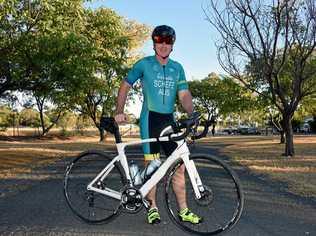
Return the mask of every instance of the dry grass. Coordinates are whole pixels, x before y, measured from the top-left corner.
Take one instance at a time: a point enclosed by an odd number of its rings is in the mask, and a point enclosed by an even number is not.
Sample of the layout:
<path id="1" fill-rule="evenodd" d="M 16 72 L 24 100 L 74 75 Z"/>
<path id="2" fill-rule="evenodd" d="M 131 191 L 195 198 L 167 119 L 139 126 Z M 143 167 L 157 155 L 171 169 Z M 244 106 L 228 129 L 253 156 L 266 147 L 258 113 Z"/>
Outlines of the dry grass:
<path id="1" fill-rule="evenodd" d="M 112 139 L 108 140 L 107 144 L 98 142 L 98 136 L 93 137 L 73 137 L 65 139 L 54 138 L 36 139 L 24 139 L 12 141 L 0 141 L 0 178 L 12 178 L 19 174 L 26 174 L 31 172 L 33 168 L 49 164 L 62 157 L 68 157 L 73 156 L 83 151 L 90 149 L 105 149 L 109 146 L 113 146 L 114 140 Z"/>
<path id="2" fill-rule="evenodd" d="M 208 140 L 215 143 L 216 146 L 218 144 L 226 146 L 220 150 L 222 153 L 233 157 L 233 159 L 241 164 L 246 166 L 255 172 L 267 174 L 273 179 L 283 181 L 288 184 L 289 191 L 303 196 L 312 197 L 316 197 L 316 136 L 295 136 L 294 140 L 296 156 L 288 158 L 281 155 L 284 151 L 284 145 L 279 143 L 279 137 L 275 136 L 265 137 L 261 136 L 245 137 L 240 136 L 238 137 L 220 137 Z"/>

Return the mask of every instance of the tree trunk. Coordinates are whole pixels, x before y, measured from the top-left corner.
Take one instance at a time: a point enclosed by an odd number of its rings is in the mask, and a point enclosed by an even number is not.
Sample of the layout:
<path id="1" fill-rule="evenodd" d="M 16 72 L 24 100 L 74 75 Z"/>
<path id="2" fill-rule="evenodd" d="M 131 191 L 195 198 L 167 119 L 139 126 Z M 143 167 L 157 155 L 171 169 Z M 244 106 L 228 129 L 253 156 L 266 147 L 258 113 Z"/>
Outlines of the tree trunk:
<path id="1" fill-rule="evenodd" d="M 104 129 L 98 127 L 100 139 L 100 143 L 101 142 L 105 141 L 105 137 L 104 132 L 105 134 Z"/>
<path id="2" fill-rule="evenodd" d="M 51 123 L 48 127 L 45 127 L 44 113 L 43 109 L 40 109 L 40 116 L 42 131 L 41 136 L 45 136 L 50 130 L 52 128 L 56 125 L 58 121 L 61 116 L 61 112 L 60 111 L 56 119 L 53 121 Z"/>
<path id="3" fill-rule="evenodd" d="M 285 139 L 285 151 L 284 155 L 287 156 L 294 156 L 295 152 L 294 151 L 293 132 L 291 120 L 291 117 L 289 116 L 284 116 L 283 119 L 284 123 Z"/>
<path id="4" fill-rule="evenodd" d="M 285 134 L 284 130 L 281 130 L 280 133 L 280 144 L 284 144 L 285 142 Z"/>
<path id="5" fill-rule="evenodd" d="M 211 133 L 212 131 L 212 136 L 215 136 L 215 125 L 213 125 L 212 128 Z"/>
<path id="6" fill-rule="evenodd" d="M 280 131 L 279 129 L 280 133 L 280 137 L 281 135 L 280 139 L 280 143 L 282 144 L 286 143 L 285 140 L 285 133 L 286 127 L 284 117 L 283 115 L 282 120 L 280 120 Z"/>
<path id="7" fill-rule="evenodd" d="M 40 135 L 38 136 L 44 136 L 45 134 L 45 130 L 44 113 L 44 104 L 45 98 L 41 98 L 36 96 L 37 95 L 34 95 L 36 102 L 37 107 L 39 111 L 40 119 L 40 123 L 42 131 Z"/>
<path id="8" fill-rule="evenodd" d="M 44 117 L 43 110 L 41 109 L 39 109 L 40 117 L 41 128 L 42 128 L 41 136 L 43 136 L 47 133 L 45 133 L 45 128 Z"/>

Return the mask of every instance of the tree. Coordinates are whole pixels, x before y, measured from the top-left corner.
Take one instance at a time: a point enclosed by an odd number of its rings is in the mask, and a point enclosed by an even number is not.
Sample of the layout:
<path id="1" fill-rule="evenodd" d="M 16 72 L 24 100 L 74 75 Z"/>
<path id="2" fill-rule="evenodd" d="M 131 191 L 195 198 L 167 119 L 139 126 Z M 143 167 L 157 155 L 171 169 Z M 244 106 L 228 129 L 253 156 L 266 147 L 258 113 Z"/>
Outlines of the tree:
<path id="1" fill-rule="evenodd" d="M 0 3 L 0 50 L 1 54 L 0 61 L 0 97 L 9 91 L 18 90 L 31 94 L 34 98 L 36 107 L 40 114 L 42 132 L 43 136 L 55 125 L 66 110 L 77 109 L 90 116 L 97 128 L 102 132 L 99 122 L 99 117 L 106 114 L 110 115 L 115 103 L 116 90 L 119 86 L 119 82 L 126 75 L 128 66 L 140 55 L 133 50 L 143 44 L 148 35 L 149 28 L 142 24 L 122 18 L 112 10 L 104 8 L 93 11 L 83 7 L 83 0 L 52 0 L 34 1 L 30 0 L 22 1 L 14 0 Z M 49 124 L 45 119 L 45 115 L 51 108 L 56 112 L 55 118 Z"/>
<path id="2" fill-rule="evenodd" d="M 253 108 L 254 98 L 249 92 L 239 84 L 235 82 L 232 78 L 228 77 L 220 77 L 213 73 L 211 73 L 208 77 L 200 81 L 197 80 L 191 81 L 189 83 L 190 90 L 192 94 L 195 106 L 200 112 L 208 114 L 209 119 L 211 117 L 215 118 L 219 116 L 226 117 L 232 113 L 241 113 L 246 110 Z"/>
<path id="3" fill-rule="evenodd" d="M 24 30 L 22 25 L 25 20 L 24 14 L 20 14 L 23 12 L 22 1 L 1 1 L 0 6 L 0 68 L 0 97 L 10 90 L 14 90 L 18 88 L 22 85 L 17 72 L 20 68 L 21 59 L 19 57 L 19 53 L 17 49 L 20 42 L 24 35 L 29 33 L 29 29 Z"/>
<path id="4" fill-rule="evenodd" d="M 148 36 L 149 28 L 145 25 L 123 19 L 112 10 L 104 8 L 93 11 L 88 11 L 87 15 L 88 24 L 86 29 L 83 33 L 87 39 L 95 47 L 95 52 L 92 57 L 96 64 L 90 75 L 85 78 L 82 89 L 78 94 L 74 97 L 77 105 L 77 109 L 83 114 L 89 115 L 95 125 L 98 129 L 100 134 L 100 141 L 104 140 L 104 131 L 100 126 L 100 116 L 113 116 L 116 101 L 116 97 L 120 82 L 126 75 L 130 64 L 136 59 L 138 55 L 133 54 L 134 50 L 140 46 Z"/>
<path id="5" fill-rule="evenodd" d="M 83 26 L 77 22 L 83 21 L 82 16 L 83 11 L 82 0 L 74 0 L 70 1 L 64 0 L 58 0 L 52 1 L 48 0 L 38 1 L 27 0 L 23 1 L 15 0 L 10 1 L 0 1 L 0 65 L 0 97 L 9 91 L 28 88 L 29 84 L 29 80 L 33 75 L 35 69 L 31 55 L 37 48 L 33 44 L 38 37 L 44 35 L 50 35 L 56 31 L 63 32 L 67 29 L 73 29 Z"/>
<path id="6" fill-rule="evenodd" d="M 32 94 L 35 99 L 35 103 L 40 115 L 41 119 L 42 135 L 47 134 L 52 127 L 57 124 L 58 120 L 62 117 L 66 110 L 69 110 L 74 107 L 72 100 L 73 96 L 79 92 L 85 82 L 86 78 L 90 76 L 94 63 L 91 58 L 91 54 L 93 53 L 93 48 L 91 48 L 90 43 L 81 36 L 74 33 L 69 33 L 65 35 L 60 32 L 49 36 L 40 36 L 36 39 L 34 39 L 34 47 L 36 50 L 30 54 L 30 59 L 34 67 L 30 80 L 31 84 L 28 89 Z M 43 119 L 43 115 L 47 110 L 54 108 L 56 114 L 55 119 L 52 119 L 51 122 L 46 124 Z"/>
<path id="7" fill-rule="evenodd" d="M 30 1 L 10 1 L 7 3 L 3 3 L 1 10 L 1 22 L 3 26 L 1 33 L 0 46 L 3 46 L 1 50 L 5 53 L 1 65 L 0 73 L 2 85 L 2 91 L 0 88 L 0 97 L 5 91 L 12 90 L 16 90 L 25 91 L 33 95 L 35 99 L 35 103 L 40 114 L 42 133 L 44 135 L 56 124 L 58 120 L 71 103 L 67 100 L 72 92 L 77 90 L 67 91 L 69 84 L 78 84 L 80 77 L 84 77 L 91 68 L 86 56 L 87 53 L 91 53 L 90 46 L 80 34 L 84 26 L 84 9 L 82 5 L 83 1 L 79 0 L 68 1 L 64 0 L 57 0 L 52 2 L 47 0 L 39 1 Z M 58 114 L 50 123 L 45 122 L 44 114 L 47 110 L 49 106 L 53 106 Z"/>
<path id="8" fill-rule="evenodd" d="M 205 11 L 209 21 L 217 30 L 221 38 L 217 45 L 219 62 L 226 72 L 239 80 L 248 88 L 260 94 L 269 98 L 272 103 L 282 113 L 283 127 L 286 137 L 285 156 L 294 156 L 293 131 L 291 121 L 294 113 L 303 98 L 316 93 L 316 59 L 315 55 L 316 39 L 316 1 L 304 0 L 297 0 L 257 1 L 251 0 L 243 1 L 227 0 L 220 4 L 215 0 L 211 0 L 209 7 Z"/>

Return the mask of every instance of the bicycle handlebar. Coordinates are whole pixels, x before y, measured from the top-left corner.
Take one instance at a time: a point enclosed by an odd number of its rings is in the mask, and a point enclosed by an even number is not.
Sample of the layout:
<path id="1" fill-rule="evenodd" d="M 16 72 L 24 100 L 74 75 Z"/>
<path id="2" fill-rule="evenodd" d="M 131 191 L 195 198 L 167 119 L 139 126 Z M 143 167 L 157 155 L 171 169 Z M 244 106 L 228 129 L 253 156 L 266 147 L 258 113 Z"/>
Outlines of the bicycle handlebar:
<path id="1" fill-rule="evenodd" d="M 194 125 L 198 125 L 198 124 L 200 120 L 200 113 L 196 112 L 195 112 L 187 119 L 183 120 L 179 120 L 175 127 L 172 128 L 177 132 L 180 131 L 185 128 L 185 132 L 178 136 L 172 137 L 172 134 L 169 135 L 170 141 L 178 141 L 184 139 L 189 135 L 192 130 L 191 129 Z M 192 139 L 195 140 L 199 139 L 206 136 L 208 132 L 209 126 L 215 122 L 213 119 L 205 121 L 205 122 L 203 131 L 200 134 L 196 134 L 192 136 Z"/>
<path id="2" fill-rule="evenodd" d="M 200 113 L 196 112 L 194 112 L 188 119 L 184 119 L 180 120 L 172 126 L 174 133 L 168 135 L 170 141 L 179 141 L 186 138 L 192 131 L 191 127 L 198 124 L 200 120 Z M 116 143 L 120 143 L 122 142 L 120 133 L 119 132 L 118 124 L 115 121 L 113 117 L 102 117 L 100 120 L 100 127 L 105 130 L 115 135 Z M 193 141 L 194 140 L 199 139 L 206 136 L 207 135 L 209 126 L 214 123 L 213 119 L 205 121 L 205 122 L 203 131 L 199 134 L 196 134 L 192 136 Z M 182 131 L 182 129 L 185 129 L 185 132 L 178 136 L 171 136 Z"/>

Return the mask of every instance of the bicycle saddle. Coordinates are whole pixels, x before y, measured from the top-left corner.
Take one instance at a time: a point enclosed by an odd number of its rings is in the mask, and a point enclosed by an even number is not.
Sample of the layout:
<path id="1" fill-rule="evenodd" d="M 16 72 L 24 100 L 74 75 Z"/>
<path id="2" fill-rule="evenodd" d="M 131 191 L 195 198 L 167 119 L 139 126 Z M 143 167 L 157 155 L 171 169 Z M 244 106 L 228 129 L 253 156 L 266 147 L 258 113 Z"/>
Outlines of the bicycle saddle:
<path id="1" fill-rule="evenodd" d="M 100 127 L 109 132 L 113 134 L 115 134 L 118 128 L 118 126 L 113 117 L 101 117 L 100 122 Z"/>

